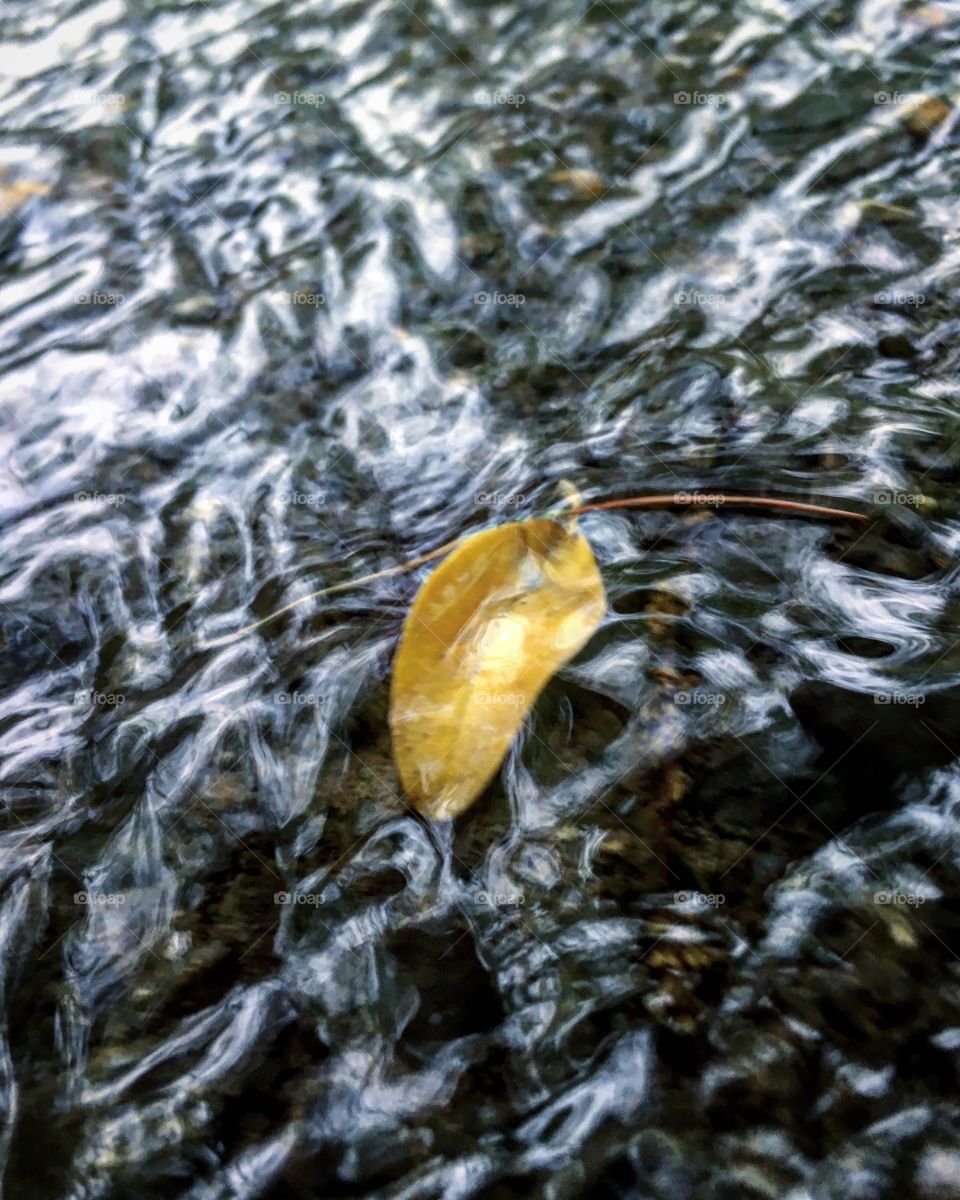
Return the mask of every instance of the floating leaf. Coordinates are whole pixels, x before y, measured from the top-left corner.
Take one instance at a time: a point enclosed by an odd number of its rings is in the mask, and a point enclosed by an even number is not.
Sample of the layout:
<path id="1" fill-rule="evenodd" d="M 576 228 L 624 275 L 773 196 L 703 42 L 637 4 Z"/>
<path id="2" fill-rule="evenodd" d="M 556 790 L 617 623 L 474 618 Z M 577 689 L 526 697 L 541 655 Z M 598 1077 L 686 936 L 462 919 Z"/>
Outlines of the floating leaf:
<path id="1" fill-rule="evenodd" d="M 940 98 L 935 96 L 922 96 L 912 101 L 903 113 L 901 118 L 904 125 L 912 134 L 925 138 L 951 114 L 951 106 Z"/>
<path id="2" fill-rule="evenodd" d="M 566 185 L 580 200 L 593 200 L 602 199 L 608 190 L 601 176 L 589 169 L 567 169 L 553 172 L 550 177 L 550 181 Z"/>
<path id="3" fill-rule="evenodd" d="M 859 214 L 860 219 L 864 221 L 875 221 L 885 224 L 890 224 L 905 221 L 915 221 L 917 217 L 916 213 L 909 208 L 902 206 L 885 203 L 874 199 L 867 199 L 854 204 L 854 208 Z"/>
<path id="4" fill-rule="evenodd" d="M 507 524 L 475 534 L 461 541 L 422 586 L 407 617 L 394 664 L 390 711 L 394 754 L 404 788 L 421 813 L 436 819 L 455 818 L 475 801 L 498 768 L 532 704 L 550 677 L 585 645 L 604 615 L 606 604 L 602 578 L 589 544 L 571 522 L 540 518 Z"/>
<path id="5" fill-rule="evenodd" d="M 20 208 L 30 199 L 34 197 L 49 194 L 51 190 L 49 185 L 36 181 L 21 179 L 8 184 L 0 184 L 0 210 L 12 212 Z"/>

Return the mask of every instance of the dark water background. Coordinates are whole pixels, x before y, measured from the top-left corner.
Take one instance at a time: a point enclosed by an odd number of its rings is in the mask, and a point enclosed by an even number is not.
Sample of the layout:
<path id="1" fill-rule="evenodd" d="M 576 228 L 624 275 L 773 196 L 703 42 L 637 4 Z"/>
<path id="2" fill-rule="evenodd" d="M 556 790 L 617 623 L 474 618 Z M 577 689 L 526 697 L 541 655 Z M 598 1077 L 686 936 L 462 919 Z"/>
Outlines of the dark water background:
<path id="1" fill-rule="evenodd" d="M 960 1195 L 957 1086 L 960 1061 L 960 603 L 958 595 L 960 160 L 956 109 L 960 4 L 748 2 L 309 3 L 8 0 L 0 9 L 0 426 L 0 786 L 1 1149 L 7 1200 L 594 1198 L 598 1200 L 943 1200 Z M 312 603 L 230 646 L 207 643 L 307 591 L 396 563 L 485 524 L 545 508 L 567 477 L 589 498 L 655 490 L 758 491 L 860 507 L 868 527 L 723 512 L 585 517 L 610 592 L 610 616 L 580 658 L 548 686 L 500 779 L 468 816 L 432 836 L 399 797 L 386 730 L 387 668 L 417 576 Z"/>

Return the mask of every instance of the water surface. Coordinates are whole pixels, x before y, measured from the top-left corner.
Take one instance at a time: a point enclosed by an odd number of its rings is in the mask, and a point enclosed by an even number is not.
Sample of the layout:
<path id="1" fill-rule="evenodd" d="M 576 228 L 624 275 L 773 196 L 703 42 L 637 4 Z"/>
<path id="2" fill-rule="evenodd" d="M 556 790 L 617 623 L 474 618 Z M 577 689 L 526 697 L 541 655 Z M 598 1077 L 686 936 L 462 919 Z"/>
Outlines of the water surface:
<path id="1" fill-rule="evenodd" d="M 960 53 L 957 3 L 472 3 L 50 1 L 2 8 L 0 120 L 0 485 L 1 1089 L 5 1194 L 15 1200 L 595 1198 L 599 1200 L 940 1200 L 960 1194 L 956 1093 L 960 1047 L 960 740 L 956 490 L 960 154 L 953 103 Z M 566 478 L 589 499 L 649 491 L 762 492 L 856 508 L 872 518 L 864 527 L 739 512 L 603 513 L 582 519 L 609 588 L 610 615 L 584 652 L 548 686 L 498 781 L 455 827 L 427 827 L 399 795 L 385 724 L 389 665 L 417 574 L 315 601 L 230 644 L 210 643 L 302 594 L 395 564 L 489 523 L 543 510 Z"/>

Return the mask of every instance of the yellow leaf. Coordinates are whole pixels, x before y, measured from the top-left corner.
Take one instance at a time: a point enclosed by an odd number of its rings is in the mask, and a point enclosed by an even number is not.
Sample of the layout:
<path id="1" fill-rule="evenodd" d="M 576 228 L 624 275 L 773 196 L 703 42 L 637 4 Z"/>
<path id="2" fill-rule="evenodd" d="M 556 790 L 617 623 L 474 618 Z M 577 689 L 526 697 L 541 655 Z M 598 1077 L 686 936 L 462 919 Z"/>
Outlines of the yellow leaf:
<path id="1" fill-rule="evenodd" d="M 565 184 L 581 200 L 600 199 L 605 195 L 607 189 L 601 176 L 589 169 L 556 170 L 550 177 L 550 181 Z"/>
<path id="2" fill-rule="evenodd" d="M 937 96 L 923 96 L 911 102 L 901 117 L 904 126 L 913 134 L 924 137 L 928 135 L 948 117 L 952 110 L 950 105 Z"/>
<path id="3" fill-rule="evenodd" d="M 540 518 L 506 524 L 463 539 L 423 584 L 407 617 L 394 663 L 390 710 L 394 755 L 403 787 L 421 813 L 435 819 L 451 819 L 464 811 L 476 800 L 498 768 L 532 704 L 551 676 L 584 646 L 604 616 L 606 604 L 602 579 L 590 545 L 570 522 Z"/>
<path id="4" fill-rule="evenodd" d="M 32 197 L 49 194 L 51 190 L 49 185 L 35 181 L 24 179 L 8 184 L 0 185 L 0 208 L 11 212 L 21 207 Z"/>

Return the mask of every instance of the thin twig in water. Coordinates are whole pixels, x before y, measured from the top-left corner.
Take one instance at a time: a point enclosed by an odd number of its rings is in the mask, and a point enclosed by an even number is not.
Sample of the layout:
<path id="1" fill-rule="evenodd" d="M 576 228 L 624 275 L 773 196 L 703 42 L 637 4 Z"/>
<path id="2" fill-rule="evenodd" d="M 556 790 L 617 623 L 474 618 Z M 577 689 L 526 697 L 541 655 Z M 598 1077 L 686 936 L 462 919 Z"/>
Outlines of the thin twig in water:
<path id="1" fill-rule="evenodd" d="M 846 510 L 786 499 L 715 493 L 681 492 L 603 501 L 578 506 L 563 512 L 563 517 L 572 517 L 587 513 L 629 508 L 659 509 L 675 507 L 716 508 L 727 507 L 772 509 L 790 513 L 865 522 L 869 519 L 866 515 Z M 445 555 L 463 539 L 457 538 L 425 554 L 383 570 L 314 591 L 291 602 L 263 618 L 229 634 L 202 644 L 203 649 L 224 645 L 261 627 L 302 604 L 317 598 L 345 591 L 412 570 Z"/>
<path id="2" fill-rule="evenodd" d="M 866 515 L 846 510 L 792 500 L 742 495 L 726 495 L 722 493 L 687 493 L 681 492 L 598 502 L 572 508 L 566 515 L 574 516 L 590 512 L 629 508 L 661 508 L 680 507 L 715 508 L 727 507 L 776 509 L 780 511 L 865 522 L 869 519 Z"/>

